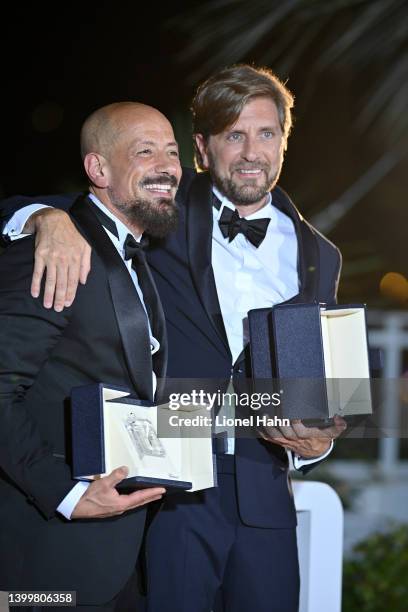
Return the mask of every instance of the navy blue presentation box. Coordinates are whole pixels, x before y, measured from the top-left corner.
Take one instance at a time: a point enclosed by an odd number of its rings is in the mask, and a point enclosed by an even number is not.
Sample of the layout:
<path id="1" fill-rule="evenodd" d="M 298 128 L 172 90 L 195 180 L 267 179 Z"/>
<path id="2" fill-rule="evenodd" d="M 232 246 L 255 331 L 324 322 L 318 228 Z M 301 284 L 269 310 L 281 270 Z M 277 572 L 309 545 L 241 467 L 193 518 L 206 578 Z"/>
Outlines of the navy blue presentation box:
<path id="1" fill-rule="evenodd" d="M 365 305 L 327 306 L 323 304 L 282 304 L 269 308 L 252 310 L 248 313 L 252 372 L 255 391 L 279 392 L 281 401 L 279 412 L 281 416 L 288 418 L 327 420 L 335 415 L 348 416 L 372 414 L 372 401 L 368 342 Z"/>
<path id="2" fill-rule="evenodd" d="M 215 486 L 211 437 L 202 437 L 197 440 L 192 440 L 185 436 L 181 430 L 177 430 L 168 438 L 159 438 L 157 434 L 157 424 L 160 413 L 165 420 L 170 413 L 167 406 L 155 406 L 147 402 L 132 397 L 129 390 L 99 383 L 95 383 L 71 389 L 72 454 L 73 477 L 82 480 L 93 480 L 109 473 L 119 466 L 126 465 L 129 469 L 129 476 L 119 484 L 123 488 L 141 488 L 162 486 L 168 489 L 198 490 Z"/>

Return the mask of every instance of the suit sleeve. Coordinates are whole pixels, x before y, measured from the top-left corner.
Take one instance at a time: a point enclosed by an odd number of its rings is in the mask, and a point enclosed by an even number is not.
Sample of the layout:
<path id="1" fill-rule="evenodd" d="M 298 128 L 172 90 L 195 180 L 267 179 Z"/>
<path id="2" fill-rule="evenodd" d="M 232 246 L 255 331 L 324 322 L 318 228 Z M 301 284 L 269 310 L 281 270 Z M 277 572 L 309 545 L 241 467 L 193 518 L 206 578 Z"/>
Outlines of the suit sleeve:
<path id="1" fill-rule="evenodd" d="M 34 238 L 28 237 L 14 243 L 0 256 L 0 469 L 47 518 L 54 516 L 57 506 L 75 484 L 71 478 L 70 469 L 60 458 L 54 456 L 52 447 L 43 437 L 33 414 L 27 409 L 29 402 L 27 395 L 37 376 L 69 322 L 70 308 L 58 314 L 52 309 L 45 309 L 40 298 L 32 299 L 29 290 L 32 271 Z"/>
<path id="2" fill-rule="evenodd" d="M 25 206 L 36 203 L 45 204 L 63 210 L 68 211 L 79 194 L 68 194 L 66 195 L 52 195 L 28 197 L 19 195 L 10 197 L 0 201 L 0 230 L 2 231 L 4 226 L 14 214 L 16 212 Z"/>

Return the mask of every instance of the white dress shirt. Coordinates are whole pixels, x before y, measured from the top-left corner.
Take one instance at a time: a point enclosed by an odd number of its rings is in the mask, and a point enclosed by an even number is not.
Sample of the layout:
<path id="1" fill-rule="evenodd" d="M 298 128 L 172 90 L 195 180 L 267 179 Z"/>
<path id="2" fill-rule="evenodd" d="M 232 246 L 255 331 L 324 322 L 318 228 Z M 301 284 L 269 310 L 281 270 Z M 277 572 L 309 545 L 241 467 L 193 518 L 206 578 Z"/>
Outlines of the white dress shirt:
<path id="1" fill-rule="evenodd" d="M 95 204 L 108 216 L 115 222 L 119 238 L 104 227 L 105 230 L 121 257 L 131 277 L 146 314 L 149 332 L 152 355 L 156 353 L 160 347 L 158 340 L 153 336 L 143 297 L 142 291 L 138 282 L 137 275 L 131 264 L 131 260 L 124 261 L 124 243 L 130 231 L 121 221 L 114 216 L 112 212 L 103 205 L 95 195 L 89 193 L 89 196 Z M 41 204 L 33 204 L 19 210 L 9 221 L 4 228 L 3 233 L 9 236 L 11 240 L 22 238 L 26 235 L 22 231 L 26 222 L 30 216 L 45 206 Z M 87 489 L 90 483 L 82 481 L 76 484 L 58 506 L 57 511 L 70 520 L 73 511 L 79 500 Z M 153 383 L 153 394 L 157 385 L 156 375 L 152 371 Z M 133 237 L 139 242 L 142 235 Z"/>
<path id="2" fill-rule="evenodd" d="M 249 340 L 248 321 L 247 313 L 252 309 L 270 307 L 288 300 L 299 293 L 299 282 L 297 266 L 298 258 L 298 242 L 293 222 L 289 217 L 273 206 L 271 193 L 268 195 L 265 205 L 254 213 L 245 217 L 248 221 L 255 219 L 266 218 L 270 219 L 264 239 L 258 248 L 252 245 L 241 232 L 230 243 L 228 237 L 224 237 L 218 223 L 224 207 L 235 210 L 235 206 L 213 186 L 213 192 L 220 202 L 220 209 L 213 208 L 212 264 L 219 302 L 229 345 L 234 364 Z M 296 469 L 322 459 L 329 454 L 332 449 L 333 443 L 326 453 L 315 459 L 303 459 L 297 455 L 293 454 L 293 464 Z M 228 453 L 233 454 L 235 441 L 231 429 L 228 433 Z M 225 416 L 232 416 L 230 404 L 223 409 Z"/>
<path id="3" fill-rule="evenodd" d="M 241 232 L 231 241 L 223 237 L 218 221 L 225 206 L 235 211 L 234 206 L 213 187 L 214 193 L 221 203 L 220 209 L 213 208 L 212 264 L 219 301 L 228 340 L 234 363 L 249 340 L 247 312 L 256 308 L 270 307 L 289 299 L 299 293 L 299 285 L 297 267 L 298 250 L 295 229 L 291 219 L 272 205 L 272 199 L 270 193 L 264 207 L 245 218 L 249 221 L 255 219 L 266 218 L 270 219 L 265 238 L 258 248 L 251 244 Z"/>

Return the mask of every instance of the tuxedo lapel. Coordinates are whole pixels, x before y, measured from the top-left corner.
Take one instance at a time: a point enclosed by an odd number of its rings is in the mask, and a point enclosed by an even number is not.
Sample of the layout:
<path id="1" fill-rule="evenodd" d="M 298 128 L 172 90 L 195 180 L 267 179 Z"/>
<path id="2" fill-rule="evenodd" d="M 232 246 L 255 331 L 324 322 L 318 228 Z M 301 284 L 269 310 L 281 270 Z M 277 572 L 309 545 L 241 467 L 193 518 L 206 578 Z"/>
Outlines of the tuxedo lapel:
<path id="1" fill-rule="evenodd" d="M 82 196 L 77 199 L 70 212 L 103 262 L 106 270 L 114 310 L 129 371 L 129 375 L 140 398 L 153 400 L 151 350 L 146 315 L 131 278 L 125 267 L 122 259 L 106 233 L 92 209 L 95 205 L 87 198 Z M 158 376 L 163 376 L 163 371 L 156 371 Z M 163 359 L 160 367 L 164 367 L 165 358 Z M 158 338 L 159 343 L 164 339 Z"/>
<path id="2" fill-rule="evenodd" d="M 160 348 L 158 352 L 153 355 L 153 368 L 157 378 L 157 388 L 156 393 L 158 397 L 161 393 L 165 383 L 165 376 L 167 368 L 167 357 L 168 353 L 167 346 L 167 333 L 165 323 L 165 317 L 160 298 L 149 266 L 146 260 L 146 270 L 151 286 L 151 290 L 154 294 L 155 298 L 156 308 L 155 316 L 152 325 L 152 330 L 154 330 L 154 335 L 160 343 Z"/>
<path id="3" fill-rule="evenodd" d="M 187 231 L 188 253 L 191 272 L 196 289 L 210 321 L 229 353 L 229 347 L 220 308 L 212 266 L 212 231 L 213 225 L 212 200 L 212 189 L 211 182 L 207 173 L 199 173 L 193 180 L 188 196 L 187 219 Z"/>
<path id="4" fill-rule="evenodd" d="M 299 286 L 299 293 L 285 303 L 291 303 L 312 302 L 318 300 L 319 268 L 319 253 L 317 241 L 312 227 L 307 223 L 288 196 L 281 188 L 277 187 L 272 191 L 272 202 L 274 206 L 290 217 L 294 224 L 298 245 L 298 264 Z"/>

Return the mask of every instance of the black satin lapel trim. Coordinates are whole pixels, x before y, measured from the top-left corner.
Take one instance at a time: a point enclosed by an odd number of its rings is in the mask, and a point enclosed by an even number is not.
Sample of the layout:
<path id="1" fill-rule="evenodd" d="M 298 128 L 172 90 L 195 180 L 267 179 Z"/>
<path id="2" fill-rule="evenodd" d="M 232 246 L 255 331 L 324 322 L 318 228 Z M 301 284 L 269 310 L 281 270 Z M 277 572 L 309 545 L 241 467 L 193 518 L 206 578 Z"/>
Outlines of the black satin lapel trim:
<path id="1" fill-rule="evenodd" d="M 92 210 L 102 225 L 103 226 L 119 240 L 119 235 L 115 221 L 102 211 L 102 209 L 95 205 L 92 208 Z"/>
<path id="2" fill-rule="evenodd" d="M 160 348 L 158 352 L 153 355 L 153 359 L 154 371 L 157 377 L 157 381 L 158 385 L 157 390 L 157 394 L 160 395 L 164 384 L 164 379 L 167 369 L 167 358 L 168 354 L 167 345 L 167 332 L 165 322 L 165 316 L 155 282 L 148 263 L 147 263 L 146 268 L 157 302 L 157 313 L 152 326 L 154 335 L 160 343 Z"/>
<path id="3" fill-rule="evenodd" d="M 313 229 L 303 217 L 286 193 L 280 187 L 275 187 L 272 193 L 272 201 L 273 205 L 290 217 L 294 223 L 298 244 L 298 271 L 300 282 L 299 293 L 285 303 L 291 303 L 312 302 L 318 300 L 319 273 L 320 269 L 319 260 L 319 252 L 317 240 Z"/>
<path id="4" fill-rule="evenodd" d="M 94 205 L 88 198 L 80 197 L 73 205 L 70 212 L 105 265 L 114 309 L 129 371 L 129 375 L 140 398 L 153 400 L 151 347 L 145 313 L 130 276 L 124 266 L 121 258 L 92 209 Z"/>
<path id="5" fill-rule="evenodd" d="M 187 220 L 187 236 L 189 263 L 194 283 L 202 303 L 211 322 L 228 351 L 230 352 L 216 289 L 215 281 L 211 263 L 212 259 L 212 230 L 213 226 L 212 201 L 212 188 L 209 176 L 205 173 L 199 173 L 193 180 L 188 197 Z"/>
<path id="6" fill-rule="evenodd" d="M 313 229 L 306 220 L 302 218 L 300 224 L 301 235 L 302 257 L 304 263 L 303 268 L 303 282 L 301 286 L 301 292 L 305 302 L 319 301 L 319 286 L 320 264 L 319 251 L 317 239 Z"/>

